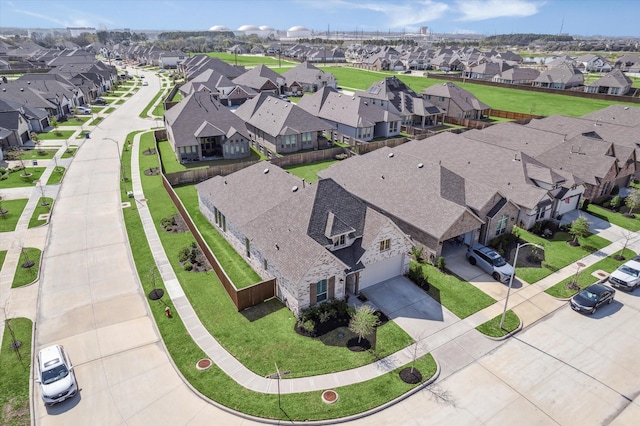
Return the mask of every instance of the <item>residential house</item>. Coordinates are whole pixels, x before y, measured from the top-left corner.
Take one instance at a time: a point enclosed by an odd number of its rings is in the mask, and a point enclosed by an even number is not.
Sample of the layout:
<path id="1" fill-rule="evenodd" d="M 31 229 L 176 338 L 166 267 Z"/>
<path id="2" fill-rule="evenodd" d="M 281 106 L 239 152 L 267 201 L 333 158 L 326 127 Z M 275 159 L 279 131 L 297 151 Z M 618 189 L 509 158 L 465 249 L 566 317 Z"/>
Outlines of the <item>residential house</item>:
<path id="1" fill-rule="evenodd" d="M 231 65 L 226 62 L 214 57 L 210 57 L 202 54 L 188 57 L 183 61 L 178 63 L 178 71 L 185 76 L 188 81 L 205 70 L 211 69 L 232 80 L 247 71 L 244 67 Z"/>
<path id="2" fill-rule="evenodd" d="M 615 63 L 615 67 L 618 68 L 624 72 L 635 73 L 640 72 L 640 54 L 627 54 L 617 59 Z"/>
<path id="3" fill-rule="evenodd" d="M 484 244 L 502 233 L 510 231 L 514 224 L 528 229 L 536 222 L 556 217 L 578 207 L 581 195 L 584 189 L 569 173 L 550 168 L 534 158 L 512 147 L 489 142 L 498 132 L 486 133 L 483 129 L 466 132 L 462 134 L 444 133 L 419 141 L 413 141 L 395 148 L 396 152 L 405 153 L 440 164 L 463 178 L 467 185 L 480 184 L 490 188 L 505 199 L 500 205 L 508 203 L 512 206 L 496 216 L 493 211 L 485 209 L 481 215 L 479 208 L 474 209 L 484 222 L 475 237 Z M 475 194 L 467 192 L 469 198 Z M 499 166 L 499 174 L 495 171 Z"/>
<path id="4" fill-rule="evenodd" d="M 411 236 L 412 240 L 426 249 L 425 255 L 434 260 L 443 254 L 443 248 L 451 242 L 463 242 L 469 245 L 478 240 L 483 225 L 488 223 L 478 215 L 491 213 L 496 222 L 504 215 L 511 217 L 517 213 L 517 207 L 508 201 L 497 191 L 484 184 L 468 180 L 440 164 L 431 161 L 429 153 L 420 158 L 404 151 L 407 144 L 419 144 L 424 141 L 413 141 L 394 148 L 384 147 L 361 156 L 354 156 L 334 164 L 318 174 L 320 178 L 331 178 L 370 207 L 390 218 L 405 233 Z"/>
<path id="5" fill-rule="evenodd" d="M 285 80 L 284 77 L 264 65 L 259 65 L 234 78 L 232 81 L 237 85 L 249 87 L 257 92 L 262 92 L 277 96 L 281 94 L 281 89 L 284 85 Z"/>
<path id="6" fill-rule="evenodd" d="M 20 111 L 13 110 L 15 111 L 0 111 L 0 150 L 6 150 L 21 147 L 31 139 L 30 136 L 28 121 Z"/>
<path id="7" fill-rule="evenodd" d="M 330 179 L 320 180 L 312 186 L 274 165 L 259 163 L 226 176 L 218 176 L 196 185 L 200 211 L 247 262 L 264 278 L 276 278 L 276 294 L 296 316 L 305 308 L 334 298 L 343 299 L 347 293 L 357 294 L 361 290 L 384 280 L 403 274 L 408 270 L 411 241 L 393 222 L 364 203 Z"/>
<path id="8" fill-rule="evenodd" d="M 286 71 L 282 75 L 285 81 L 284 93 L 289 95 L 300 96 L 305 92 L 314 92 L 323 87 L 329 87 L 337 89 L 337 81 L 332 73 L 323 71 L 312 64 L 306 61 Z"/>
<path id="9" fill-rule="evenodd" d="M 602 77 L 585 86 L 585 92 L 590 93 L 595 93 L 613 95 L 624 95 L 628 93 L 633 85 L 633 81 L 622 71 L 619 69 L 614 69 L 613 71 L 609 72 Z"/>
<path id="10" fill-rule="evenodd" d="M 386 138 L 400 135 L 402 117 L 381 106 L 379 101 L 377 105 L 366 99 L 358 96 L 345 95 L 332 88 L 326 87 L 313 94 L 305 94 L 296 105 L 313 115 L 322 119 L 334 129 L 331 133 L 331 140 L 349 143 L 354 139 L 367 142 L 377 138 Z"/>
<path id="11" fill-rule="evenodd" d="M 167 137 L 172 148 L 180 162 L 196 161 L 208 159 L 233 159 L 246 158 L 250 156 L 250 136 L 244 122 L 207 92 L 199 91 L 191 94 L 166 112 L 164 118 L 167 131 Z"/>
<path id="12" fill-rule="evenodd" d="M 494 62 L 484 61 L 479 64 L 471 67 L 467 71 L 466 69 L 464 73 L 466 77 L 471 79 L 490 80 L 496 75 L 513 68 L 504 61 Z"/>
<path id="13" fill-rule="evenodd" d="M 161 68 L 166 69 L 170 68 L 173 69 L 177 68 L 177 64 L 187 58 L 187 54 L 181 51 L 164 51 L 159 54 L 159 62 L 158 64 Z"/>
<path id="14" fill-rule="evenodd" d="M 491 107 L 483 103 L 479 100 L 471 93 L 463 89 L 451 82 L 434 85 L 423 90 L 422 94 L 425 99 L 445 112 L 446 116 L 462 119 L 468 119 L 479 120 L 489 116 Z"/>
<path id="15" fill-rule="evenodd" d="M 379 105 L 388 111 L 393 113 L 402 117 L 402 125 L 423 128 L 442 124 L 444 121 L 445 112 L 429 101 L 419 95 L 410 88 L 401 80 L 395 76 L 385 78 L 379 82 L 374 83 L 365 91 L 357 91 L 356 96 L 368 100 L 371 105 Z"/>
<path id="16" fill-rule="evenodd" d="M 574 60 L 578 69 L 584 72 L 608 72 L 612 70 L 612 66 L 606 59 L 599 55 L 593 54 L 586 54 L 574 58 Z"/>
<path id="17" fill-rule="evenodd" d="M 211 94 L 225 106 L 233 106 L 240 105 L 248 99 L 258 96 L 258 92 L 251 88 L 237 84 L 213 69 L 206 69 L 193 77 L 193 78 L 178 88 L 183 97 L 197 91 L 205 91 Z"/>
<path id="18" fill-rule="evenodd" d="M 519 67 L 515 67 L 499 73 L 493 76 L 492 81 L 494 82 L 506 84 L 522 84 L 529 85 L 540 75 L 540 71 L 533 68 Z"/>
<path id="19" fill-rule="evenodd" d="M 531 84 L 535 87 L 549 88 L 565 90 L 584 85 L 584 77 L 581 71 L 571 64 L 565 62 L 558 66 L 542 72 Z"/>
<path id="20" fill-rule="evenodd" d="M 291 103 L 272 96 L 266 93 L 262 93 L 246 102 L 236 110 L 236 115 L 246 122 L 253 145 L 267 155 L 292 153 L 303 150 L 318 149 L 322 133 L 331 131 L 331 126 L 321 119 L 309 113 L 303 109 Z M 322 143 L 327 144 L 326 139 Z"/>

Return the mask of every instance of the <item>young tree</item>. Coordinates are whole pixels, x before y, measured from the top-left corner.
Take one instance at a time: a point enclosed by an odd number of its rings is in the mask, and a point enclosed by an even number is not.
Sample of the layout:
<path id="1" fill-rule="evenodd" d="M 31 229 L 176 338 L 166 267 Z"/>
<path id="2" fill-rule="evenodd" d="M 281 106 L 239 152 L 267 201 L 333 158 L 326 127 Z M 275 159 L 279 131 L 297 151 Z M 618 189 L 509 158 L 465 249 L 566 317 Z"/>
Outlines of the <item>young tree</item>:
<path id="1" fill-rule="evenodd" d="M 48 121 L 50 121 L 50 125 L 56 130 L 59 124 L 57 118 L 53 117 Z"/>
<path id="2" fill-rule="evenodd" d="M 610 204 L 611 208 L 615 211 L 619 211 L 618 210 L 621 204 L 621 197 L 618 195 L 616 195 L 611 199 Z"/>
<path id="3" fill-rule="evenodd" d="M 637 188 L 633 188 L 628 195 L 625 200 L 625 204 L 630 210 L 628 214 L 633 216 L 633 210 L 639 206 L 640 206 L 640 190 Z"/>
<path id="4" fill-rule="evenodd" d="M 378 321 L 378 317 L 374 314 L 375 310 L 369 305 L 362 305 L 353 312 L 349 325 L 349 330 L 356 334 L 358 337 L 358 343 L 360 343 L 361 339 L 365 337 L 373 332 Z"/>
<path id="5" fill-rule="evenodd" d="M 576 245 L 578 244 L 578 237 L 585 237 L 589 235 L 590 231 L 590 222 L 584 216 L 580 216 L 575 220 L 571 223 L 571 227 L 569 233 L 573 238 L 573 244 Z"/>

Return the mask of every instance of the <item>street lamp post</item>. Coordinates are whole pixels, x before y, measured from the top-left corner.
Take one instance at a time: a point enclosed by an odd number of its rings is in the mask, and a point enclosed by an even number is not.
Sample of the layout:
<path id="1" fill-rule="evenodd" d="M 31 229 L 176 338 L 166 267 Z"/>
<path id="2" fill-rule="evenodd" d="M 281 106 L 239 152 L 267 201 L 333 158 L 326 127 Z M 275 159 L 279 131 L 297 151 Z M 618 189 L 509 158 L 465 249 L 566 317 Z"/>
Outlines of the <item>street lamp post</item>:
<path id="1" fill-rule="evenodd" d="M 121 173 L 121 178 L 122 182 L 126 182 L 126 178 L 124 168 L 122 163 L 122 159 L 120 151 L 118 142 L 115 140 L 111 138 L 103 138 L 103 140 L 109 140 L 115 143 L 116 145 L 119 160 Z"/>
<path id="2" fill-rule="evenodd" d="M 530 242 L 526 243 L 517 245 L 516 251 L 514 259 L 513 266 L 514 271 L 509 280 L 507 295 L 505 300 L 505 304 L 500 323 L 499 327 L 502 329 L 505 319 L 510 293 L 512 286 L 513 281 L 515 274 L 515 270 L 517 263 L 518 254 L 520 248 L 525 246 L 532 245 L 540 249 L 544 250 L 544 247 L 540 245 L 533 243 Z"/>

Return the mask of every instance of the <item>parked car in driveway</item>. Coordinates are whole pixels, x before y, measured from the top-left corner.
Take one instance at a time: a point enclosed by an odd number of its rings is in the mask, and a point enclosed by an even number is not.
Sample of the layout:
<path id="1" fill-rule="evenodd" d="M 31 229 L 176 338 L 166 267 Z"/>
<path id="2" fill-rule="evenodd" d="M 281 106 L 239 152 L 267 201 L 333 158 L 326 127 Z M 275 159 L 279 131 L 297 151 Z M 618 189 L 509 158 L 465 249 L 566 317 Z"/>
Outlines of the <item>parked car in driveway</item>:
<path id="1" fill-rule="evenodd" d="M 607 285 L 602 284 L 594 284 L 577 293 L 570 301 L 571 308 L 577 312 L 594 314 L 601 305 L 605 304 L 609 304 L 613 302 L 615 294 L 615 290 Z"/>
<path id="2" fill-rule="evenodd" d="M 479 266 L 484 271 L 493 277 L 497 281 L 507 283 L 515 272 L 513 267 L 507 263 L 505 259 L 492 249 L 481 244 L 474 244 L 467 250 L 466 257 L 470 264 Z"/>
<path id="3" fill-rule="evenodd" d="M 77 383 L 71 362 L 67 353 L 62 345 L 52 345 L 41 350 L 38 354 L 36 362 L 37 377 L 36 382 L 40 384 L 41 392 L 41 396 L 46 406 L 59 403 L 74 396 L 78 391 Z"/>
<path id="4" fill-rule="evenodd" d="M 93 103 L 97 105 L 105 105 L 108 103 L 102 98 L 98 97 L 94 99 Z"/>
<path id="5" fill-rule="evenodd" d="M 92 110 L 88 107 L 84 106 L 79 106 L 77 107 L 76 108 L 77 114 L 92 114 Z"/>
<path id="6" fill-rule="evenodd" d="M 640 262 L 636 257 L 635 259 L 630 260 L 619 267 L 612 273 L 608 279 L 608 281 L 612 286 L 626 290 L 632 291 L 640 286 Z"/>

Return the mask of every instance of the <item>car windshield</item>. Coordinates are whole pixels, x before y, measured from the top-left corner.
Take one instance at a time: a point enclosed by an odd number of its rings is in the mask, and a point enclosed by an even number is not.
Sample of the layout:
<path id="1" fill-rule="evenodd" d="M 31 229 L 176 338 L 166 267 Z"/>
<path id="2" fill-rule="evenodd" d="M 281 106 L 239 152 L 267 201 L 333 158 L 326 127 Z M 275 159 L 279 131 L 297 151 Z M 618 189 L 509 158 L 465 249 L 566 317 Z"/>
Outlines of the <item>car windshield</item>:
<path id="1" fill-rule="evenodd" d="M 42 376 L 42 382 L 45 384 L 50 384 L 55 382 L 67 376 L 69 373 L 65 365 L 60 365 L 56 367 L 48 370 L 43 371 Z"/>
<path id="2" fill-rule="evenodd" d="M 591 301 L 596 301 L 598 298 L 598 296 L 594 293 L 590 291 L 586 290 L 584 290 L 579 294 L 583 297 Z"/>
<path id="3" fill-rule="evenodd" d="M 501 256 L 498 256 L 492 259 L 492 261 L 493 265 L 497 267 L 505 266 L 506 262 Z"/>
<path id="4" fill-rule="evenodd" d="M 640 273 L 640 271 L 624 265 L 620 267 L 620 271 L 626 274 L 636 277 L 638 277 Z"/>

